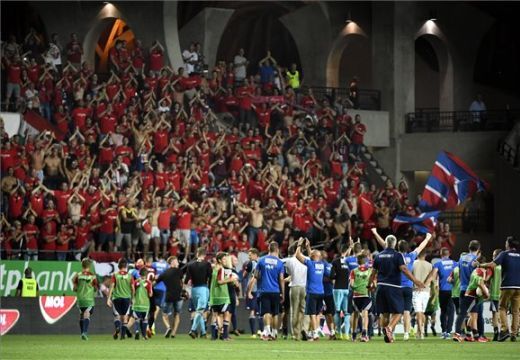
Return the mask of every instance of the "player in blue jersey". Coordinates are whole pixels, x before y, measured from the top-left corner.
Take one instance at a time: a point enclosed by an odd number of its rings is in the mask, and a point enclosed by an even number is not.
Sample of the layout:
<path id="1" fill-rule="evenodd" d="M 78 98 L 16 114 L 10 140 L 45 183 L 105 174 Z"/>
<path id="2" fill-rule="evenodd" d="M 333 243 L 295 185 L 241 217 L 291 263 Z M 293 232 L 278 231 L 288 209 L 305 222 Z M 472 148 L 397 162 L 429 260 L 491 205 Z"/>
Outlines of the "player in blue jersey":
<path id="1" fill-rule="evenodd" d="M 404 335 L 403 339 L 406 341 L 409 340 L 409 334 L 411 327 L 411 318 L 412 306 L 413 284 L 411 280 L 403 274 L 401 274 L 401 285 L 403 294 L 404 306 L 403 321 L 404 331 Z M 411 273 L 412 271 L 414 262 L 418 256 L 426 247 L 429 243 L 432 236 L 428 233 L 423 240 L 413 251 L 409 251 L 409 242 L 401 239 L 398 243 L 398 250 L 404 257 L 406 266 Z M 380 237 L 375 237 L 379 245 L 384 248 L 385 246 L 384 240 Z"/>
<path id="2" fill-rule="evenodd" d="M 326 322 L 329 329 L 329 340 L 336 340 L 336 332 L 334 318 L 335 311 L 335 307 L 333 291 L 334 286 L 331 278 L 332 270 L 332 264 L 327 261 L 328 255 L 326 251 L 322 251 L 321 254 L 323 261 L 324 266 L 325 264 L 323 280 L 324 294 L 324 308 L 323 313 L 325 316 Z"/>
<path id="3" fill-rule="evenodd" d="M 334 285 L 333 292 L 335 308 L 334 321 L 335 321 L 336 337 L 342 340 L 348 339 L 348 335 L 350 328 L 350 316 L 348 312 L 349 284 L 349 275 L 350 271 L 348 263 L 346 261 L 347 257 L 351 252 L 354 245 L 351 242 L 351 245 L 343 244 L 341 250 L 341 255 L 332 261 L 332 267 L 330 277 L 333 281 Z M 343 312 L 343 318 L 340 316 Z"/>
<path id="4" fill-rule="evenodd" d="M 351 272 L 356 269 L 359 265 L 357 261 L 357 257 L 363 253 L 363 247 L 360 242 L 358 237 L 358 240 L 352 245 L 351 255 L 346 257 L 345 261 L 348 266 L 349 271 Z M 347 335 L 344 339 L 348 339 L 348 335 L 351 331 L 355 327 L 359 324 L 353 324 L 352 322 L 351 315 L 354 311 L 353 302 L 353 293 L 351 290 L 349 285 L 348 301 L 347 308 L 347 312 L 344 316 L 345 332 Z"/>
<path id="5" fill-rule="evenodd" d="M 455 306 L 452 297 L 453 284 L 449 281 L 454 269 L 458 266 L 456 261 L 450 259 L 450 250 L 447 248 L 442 248 L 440 252 L 442 258 L 433 265 L 433 276 L 438 278 L 439 286 L 439 300 L 441 313 L 440 314 L 440 320 L 442 333 L 441 337 L 445 340 L 450 338 L 453 325 L 455 310 Z"/>
<path id="6" fill-rule="evenodd" d="M 165 301 L 166 289 L 164 282 L 160 282 L 155 284 L 153 291 L 153 300 L 155 304 L 155 309 L 154 313 L 150 313 L 148 322 L 152 328 L 156 320 L 160 310 L 161 310 Z M 151 263 L 151 268 L 154 268 L 155 279 L 159 277 L 163 272 L 169 268 L 169 265 L 163 257 L 159 255 L 157 261 Z M 167 325 L 167 330 L 165 334 L 165 337 L 169 338 L 171 334 L 171 330 Z M 165 325 L 170 323 L 169 322 L 165 322 Z M 164 317 L 163 320 L 164 323 Z"/>
<path id="7" fill-rule="evenodd" d="M 257 285 L 259 296 L 260 312 L 263 317 L 264 323 L 264 330 L 262 334 L 262 340 L 276 340 L 277 336 L 278 322 L 278 316 L 280 312 L 280 303 L 284 301 L 285 296 L 284 279 L 284 265 L 282 261 L 279 257 L 279 245 L 275 242 L 269 243 L 269 254 L 260 258 L 255 270 L 253 279 L 249 282 L 247 290 L 248 298 L 252 300 L 253 296 L 252 291 L 255 285 Z"/>
<path id="8" fill-rule="evenodd" d="M 324 293 L 324 289 L 323 282 L 325 270 L 325 265 L 322 260 L 321 252 L 318 250 L 310 250 L 310 243 L 308 239 L 300 238 L 298 242 L 298 246 L 296 250 L 295 257 L 307 267 L 306 301 L 305 315 L 310 315 L 310 332 L 307 336 L 308 341 L 318 340 L 319 336 L 318 332 L 319 328 L 319 323 L 318 316 L 323 305 Z M 311 258 L 306 258 L 303 254 L 302 247 L 305 246 Z"/>
<path id="9" fill-rule="evenodd" d="M 399 253 L 395 250 L 397 239 L 392 235 L 388 235 L 385 240 L 385 250 L 379 253 L 374 260 L 370 283 L 373 289 L 375 286 L 375 280 L 377 276 L 377 290 L 376 301 L 377 311 L 383 316 L 382 322 L 384 338 L 385 342 L 390 343 L 394 341 L 393 336 L 393 332 L 397 323 L 401 317 L 404 310 L 404 303 L 401 285 L 401 273 L 403 273 L 420 289 L 425 287 L 423 283 L 415 278 L 406 265 L 403 254 Z M 372 232 L 376 238 L 381 236 L 377 232 L 377 228 L 373 228 Z"/>
<path id="10" fill-rule="evenodd" d="M 500 296 L 499 305 L 500 325 L 501 329 L 498 338 L 498 342 L 503 342 L 510 338 L 514 343 L 517 339 L 520 319 L 520 241 L 511 236 L 506 239 L 505 250 L 501 252 L 491 263 L 482 265 L 486 267 L 495 268 L 500 265 L 502 276 L 500 286 Z M 511 329 L 509 329 L 508 314 L 509 309 L 512 314 L 512 320 Z"/>
<path id="11" fill-rule="evenodd" d="M 462 328 L 468 312 L 468 309 L 463 304 L 471 303 L 468 301 L 464 301 L 466 292 L 472 272 L 479 265 L 478 260 L 480 253 L 480 243 L 476 239 L 469 242 L 469 253 L 465 253 L 461 255 L 458 263 L 460 283 L 460 309 L 455 324 L 455 333 L 452 340 L 460 342 L 464 340 L 462 333 Z M 478 314 L 478 324 L 479 332 L 483 327 L 483 318 L 482 314 Z M 467 333 L 466 340 L 472 339 L 471 333 Z"/>
<path id="12" fill-rule="evenodd" d="M 257 328 L 261 335 L 262 330 L 263 332 L 263 320 L 259 313 L 257 287 L 255 284 L 252 289 L 252 299 L 246 298 L 246 309 L 250 311 L 249 318 L 249 322 L 251 333 L 252 338 L 257 338 Z M 248 251 L 248 255 L 249 261 L 245 265 L 243 271 L 243 276 L 246 281 L 245 283 L 247 287 L 252 278 L 258 262 L 259 256 L 259 251 L 255 248 L 253 248 Z M 257 322 L 258 324 L 258 329 L 257 326 Z"/>

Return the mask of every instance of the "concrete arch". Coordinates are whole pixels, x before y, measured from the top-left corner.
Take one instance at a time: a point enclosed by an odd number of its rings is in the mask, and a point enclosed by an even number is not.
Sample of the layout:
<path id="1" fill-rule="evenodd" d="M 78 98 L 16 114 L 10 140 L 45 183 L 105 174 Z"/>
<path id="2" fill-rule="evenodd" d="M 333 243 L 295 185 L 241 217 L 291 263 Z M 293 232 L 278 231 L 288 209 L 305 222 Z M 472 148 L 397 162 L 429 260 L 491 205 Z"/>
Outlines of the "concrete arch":
<path id="1" fill-rule="evenodd" d="M 453 110 L 454 100 L 454 68 L 452 56 L 448 44 L 447 38 L 433 20 L 427 20 L 415 35 L 415 41 L 421 37 L 428 41 L 434 50 L 438 60 L 439 68 L 439 107 L 440 111 L 449 111 Z"/>
<path id="2" fill-rule="evenodd" d="M 83 42 L 84 57 L 84 61 L 88 63 L 92 68 L 95 64 L 96 47 L 100 36 L 102 32 L 105 28 L 108 22 L 112 19 L 121 19 L 128 23 L 127 18 L 121 13 L 119 9 L 110 3 L 108 3 L 101 9 L 91 24 L 90 29 L 85 36 Z"/>
<path id="3" fill-rule="evenodd" d="M 360 27 L 354 22 L 349 22 L 333 42 L 327 59 L 326 72 L 326 87 L 339 87 L 340 69 L 341 58 L 351 42 L 358 38 L 369 40 L 368 37 L 361 27 Z"/>

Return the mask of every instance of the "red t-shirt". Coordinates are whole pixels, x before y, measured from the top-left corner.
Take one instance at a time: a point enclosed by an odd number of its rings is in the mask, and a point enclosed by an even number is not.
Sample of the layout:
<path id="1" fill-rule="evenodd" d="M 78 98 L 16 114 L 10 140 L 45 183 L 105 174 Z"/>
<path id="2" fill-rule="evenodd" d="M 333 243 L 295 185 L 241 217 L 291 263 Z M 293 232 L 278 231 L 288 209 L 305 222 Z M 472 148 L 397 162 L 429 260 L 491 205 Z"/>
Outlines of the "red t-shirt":
<path id="1" fill-rule="evenodd" d="M 153 71 L 158 71 L 162 69 L 164 60 L 163 59 L 163 53 L 155 49 L 150 53 L 149 69 Z"/>
<path id="2" fill-rule="evenodd" d="M 102 216 L 102 223 L 100 227 L 100 232 L 110 234 L 114 233 L 115 224 L 118 217 L 118 212 L 114 209 L 110 209 L 103 215 Z"/>
<path id="3" fill-rule="evenodd" d="M 363 144 L 364 138 L 364 134 L 357 133 L 360 132 L 366 132 L 366 127 L 365 125 L 361 123 L 356 123 L 358 124 L 354 124 L 353 128 L 354 130 L 352 134 L 352 143 L 357 144 Z"/>
<path id="4" fill-rule="evenodd" d="M 42 240 L 42 249 L 44 250 L 55 251 L 56 249 L 56 239 L 54 239 L 50 242 L 47 243 L 45 240 L 55 237 L 56 233 L 56 231 L 52 229 L 49 231 L 44 227 L 40 234 L 40 236 Z"/>
<path id="5" fill-rule="evenodd" d="M 76 240 L 75 245 L 77 249 L 81 249 L 87 242 L 89 237 L 90 229 L 90 225 L 88 224 L 85 226 L 77 226 L 76 231 Z"/>
<path id="6" fill-rule="evenodd" d="M 8 66 L 7 73 L 7 81 L 8 83 L 19 84 L 21 83 L 21 65 L 16 63 L 13 63 Z"/>
<path id="7" fill-rule="evenodd" d="M 54 198 L 55 196 L 56 202 L 56 209 L 61 216 L 63 216 L 67 214 L 68 210 L 68 205 L 67 203 L 72 194 L 71 190 L 64 191 L 58 190 L 54 190 L 53 193 Z"/>
<path id="8" fill-rule="evenodd" d="M 183 209 L 179 211 L 177 215 L 177 228 L 180 230 L 187 230 L 191 229 L 191 225 L 192 215 L 190 211 Z"/>
<path id="9" fill-rule="evenodd" d="M 72 111 L 71 115 L 73 120 L 75 124 L 80 130 L 84 130 L 86 125 L 86 120 L 90 113 L 90 110 L 86 108 L 76 108 Z"/>
<path id="10" fill-rule="evenodd" d="M 10 216 L 14 218 L 17 218 L 23 215 L 23 206 L 24 198 L 17 193 L 14 194 L 9 196 L 9 208 Z"/>
<path id="11" fill-rule="evenodd" d="M 161 209 L 158 218 L 158 226 L 160 230 L 166 230 L 170 229 L 170 222 L 172 211 L 172 210 L 168 208 L 166 209 Z"/>
<path id="12" fill-rule="evenodd" d="M 100 131 L 102 134 L 115 133 L 116 128 L 117 124 L 117 118 L 112 114 L 105 114 L 100 120 Z"/>
<path id="13" fill-rule="evenodd" d="M 28 250 L 37 250 L 38 248 L 38 241 L 37 234 L 39 233 L 39 229 L 36 225 L 28 223 L 24 225 L 23 230 L 26 234 L 27 243 L 26 246 Z"/>

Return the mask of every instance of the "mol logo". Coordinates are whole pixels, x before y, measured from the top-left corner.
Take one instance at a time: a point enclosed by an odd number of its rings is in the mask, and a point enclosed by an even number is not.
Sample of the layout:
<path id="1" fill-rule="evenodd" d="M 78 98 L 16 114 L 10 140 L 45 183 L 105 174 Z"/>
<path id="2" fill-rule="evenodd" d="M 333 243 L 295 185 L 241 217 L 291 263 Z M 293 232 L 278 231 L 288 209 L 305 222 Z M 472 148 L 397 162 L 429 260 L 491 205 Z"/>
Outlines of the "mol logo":
<path id="1" fill-rule="evenodd" d="M 40 296 L 39 301 L 40 309 L 44 318 L 49 324 L 53 324 L 67 314 L 74 305 L 76 301 L 76 296 Z"/>
<path id="2" fill-rule="evenodd" d="M 10 331 L 10 329 L 14 327 L 18 320 L 20 316 L 20 314 L 18 310 L 12 309 L 0 309 L 0 336 L 2 336 L 6 334 Z"/>

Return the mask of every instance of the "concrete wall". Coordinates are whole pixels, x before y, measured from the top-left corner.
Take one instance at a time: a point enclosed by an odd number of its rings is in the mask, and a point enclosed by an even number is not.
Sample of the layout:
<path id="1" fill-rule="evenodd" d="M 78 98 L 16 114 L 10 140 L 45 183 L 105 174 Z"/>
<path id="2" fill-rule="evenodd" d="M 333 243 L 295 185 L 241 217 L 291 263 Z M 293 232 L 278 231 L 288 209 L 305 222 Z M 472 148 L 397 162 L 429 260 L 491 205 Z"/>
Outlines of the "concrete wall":
<path id="1" fill-rule="evenodd" d="M 470 166 L 474 171 L 483 170 L 490 170 L 494 169 L 495 155 L 496 147 L 499 140 L 505 136 L 505 132 L 477 132 L 449 133 L 446 132 L 442 133 L 424 133 L 406 134 L 402 136 L 401 161 L 401 167 L 402 171 L 430 171 L 433 165 L 439 151 L 444 150 L 454 153 Z"/>
<path id="2" fill-rule="evenodd" d="M 497 185 L 495 189 L 495 233 L 496 237 L 500 242 L 500 246 L 503 247 L 503 241 L 506 236 L 513 235 L 520 240 L 520 228 L 518 224 L 520 220 L 520 208 L 519 204 L 520 198 L 520 171 L 516 170 L 498 154 L 494 156 L 497 181 Z"/>
<path id="3" fill-rule="evenodd" d="M 319 4 L 317 2 L 305 6 L 295 11 L 280 18 L 280 20 L 287 28 L 290 32 L 297 45 L 301 62 L 305 83 L 310 85 L 325 86 L 326 82 L 326 72 L 327 58 L 331 44 L 331 33 L 330 29 L 331 25 Z"/>
<path id="4" fill-rule="evenodd" d="M 386 111 L 353 110 L 349 112 L 353 118 L 357 114 L 361 115 L 361 122 L 367 126 L 367 133 L 365 134 L 364 141 L 365 145 L 375 147 L 386 147 L 390 146 L 390 134 L 389 113 Z"/>

